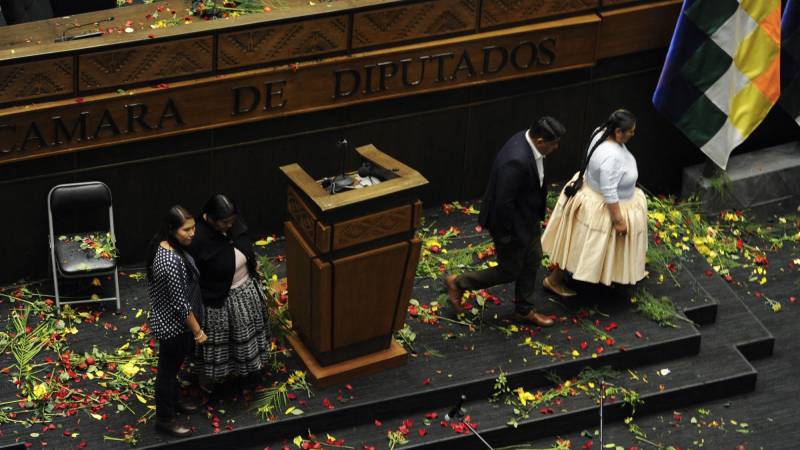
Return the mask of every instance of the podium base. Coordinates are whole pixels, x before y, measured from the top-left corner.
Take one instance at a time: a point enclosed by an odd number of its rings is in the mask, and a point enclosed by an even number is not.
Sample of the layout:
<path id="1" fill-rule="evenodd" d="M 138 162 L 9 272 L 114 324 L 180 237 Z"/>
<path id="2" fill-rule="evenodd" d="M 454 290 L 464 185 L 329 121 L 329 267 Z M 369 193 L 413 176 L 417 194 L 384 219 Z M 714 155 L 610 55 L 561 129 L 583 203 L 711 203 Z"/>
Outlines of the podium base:
<path id="1" fill-rule="evenodd" d="M 388 349 L 355 358 L 327 366 L 321 366 L 306 346 L 296 334 L 293 333 L 287 337 L 290 344 L 310 374 L 315 386 L 319 388 L 324 388 L 329 386 L 346 382 L 355 378 L 376 373 L 391 368 L 402 366 L 407 360 L 408 352 L 398 343 L 393 338 Z"/>

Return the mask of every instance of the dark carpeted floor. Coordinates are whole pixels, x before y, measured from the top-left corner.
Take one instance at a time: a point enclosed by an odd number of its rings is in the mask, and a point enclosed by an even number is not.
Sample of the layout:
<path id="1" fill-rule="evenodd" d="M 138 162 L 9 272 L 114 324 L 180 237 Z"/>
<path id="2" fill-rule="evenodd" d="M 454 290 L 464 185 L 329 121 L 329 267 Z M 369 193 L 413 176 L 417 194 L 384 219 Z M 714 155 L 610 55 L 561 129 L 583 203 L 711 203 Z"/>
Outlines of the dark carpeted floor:
<path id="1" fill-rule="evenodd" d="M 336 445 L 360 449 L 389 447 L 387 433 L 411 421 L 408 443 L 397 448 L 481 448 L 480 440 L 439 423 L 459 393 L 469 393 L 465 408 L 494 446 L 510 445 L 514 448 L 553 448 L 558 437 L 570 440 L 572 448 L 600 448 L 597 403 L 586 397 L 567 398 L 549 411 L 536 411 L 516 429 L 505 425 L 514 414 L 508 406 L 486 401 L 499 371 L 509 373 L 509 386 L 533 392 L 551 387 L 544 371 L 568 379 L 584 366 L 612 365 L 622 373 L 618 383 L 637 390 L 645 400 L 632 420 L 650 443 L 636 439 L 622 419 L 630 414 L 616 402 L 606 412 L 604 443 L 628 448 L 754 448 L 785 449 L 800 448 L 800 422 L 794 413 L 800 394 L 793 372 L 800 366 L 800 354 L 794 347 L 800 306 L 788 299 L 798 296 L 798 270 L 790 263 L 799 256 L 797 242 L 770 253 L 768 282 L 762 286 L 748 281 L 749 268 L 733 270 L 731 283 L 707 273 L 708 267 L 699 257 L 676 274 L 680 288 L 670 283 L 642 282 L 655 296 L 666 295 L 701 326 L 660 327 L 631 310 L 625 289 L 599 289 L 579 285 L 580 299 L 567 305 L 541 292 L 541 309 L 558 317 L 559 325 L 547 331 L 513 326 L 510 286 L 489 290 L 501 304 L 487 302 L 482 317 L 470 317 L 470 323 L 453 323 L 454 317 L 445 307 L 437 324 L 427 324 L 410 315 L 406 321 L 417 335 L 412 345 L 416 353 L 406 366 L 317 392 L 310 399 L 301 393 L 288 404 L 304 411 L 298 416 L 279 414 L 274 422 L 262 422 L 251 408 L 254 398 L 253 389 L 286 379 L 286 372 L 276 372 L 249 384 L 236 381 L 220 388 L 212 397 L 205 413 L 186 418 L 196 429 L 196 439 L 180 442 L 155 434 L 150 423 L 135 422 L 148 409 L 138 401 L 127 402 L 135 414 L 110 407 L 101 421 L 83 411 L 71 417 L 55 419 L 53 428 L 41 423 L 28 428 L 7 422 L 0 429 L 0 444 L 27 443 L 34 448 L 125 448 L 129 444 L 105 438 L 120 438 L 126 425 L 137 427 L 137 446 L 212 448 L 226 445 L 253 449 L 293 447 L 292 439 L 312 433 L 323 443 L 328 432 L 340 441 Z M 146 283 L 129 276 L 138 272 L 134 268 L 120 278 L 124 305 L 119 314 L 106 309 L 97 319 L 77 325 L 78 331 L 68 342 L 73 352 L 90 352 L 93 346 L 113 351 L 132 339 L 129 330 L 144 323 L 145 314 L 137 316 L 139 309 L 147 309 Z M 441 208 L 426 210 L 425 224 L 442 230 L 455 225 L 462 233 L 447 246 L 451 250 L 485 241 L 488 237 L 474 229 L 476 215 L 443 214 Z M 766 227 L 783 215 L 796 212 L 796 201 L 745 212 L 752 219 Z M 412 296 L 424 305 L 441 299 L 441 280 L 419 276 Z M 14 402 L 17 391 L 10 372 L 0 378 L 0 401 Z M 581 310 L 591 315 L 588 322 L 614 339 L 612 344 L 597 340 L 596 331 L 580 326 Z M 259 250 L 275 258 L 283 252 L 280 241 Z M 764 300 L 764 296 L 780 301 L 783 310 L 776 314 Z M 99 390 L 95 381 L 83 379 L 76 385 Z M 11 366 L 11 356 L 0 356 L 0 368 Z M 0 314 L 5 316 L 13 305 L 0 301 Z M 285 266 L 275 259 L 278 276 L 283 276 Z M 547 355 L 537 343 L 554 346 Z M 289 358 L 286 371 L 298 366 Z M 40 290 L 48 293 L 52 288 L 46 283 Z M 755 359 L 749 362 L 740 351 Z"/>

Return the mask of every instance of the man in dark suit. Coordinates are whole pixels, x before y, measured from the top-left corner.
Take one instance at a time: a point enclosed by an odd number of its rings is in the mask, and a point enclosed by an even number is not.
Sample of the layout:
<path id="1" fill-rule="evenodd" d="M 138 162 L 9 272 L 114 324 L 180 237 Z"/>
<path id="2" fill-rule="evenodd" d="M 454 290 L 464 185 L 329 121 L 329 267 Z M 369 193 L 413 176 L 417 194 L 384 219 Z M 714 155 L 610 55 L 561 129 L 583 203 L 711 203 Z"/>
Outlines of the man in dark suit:
<path id="1" fill-rule="evenodd" d="M 517 319 L 544 327 L 553 326 L 553 320 L 535 310 L 533 300 L 537 269 L 541 263 L 542 253 L 540 238 L 540 223 L 544 217 L 546 202 L 546 186 L 543 181 L 544 177 L 543 159 L 557 149 L 561 138 L 567 132 L 562 124 L 550 116 L 544 116 L 529 128 L 512 136 L 497 154 L 493 164 L 479 219 L 480 225 L 489 230 L 495 245 L 498 265 L 478 271 L 464 273 L 458 276 L 448 274 L 445 279 L 450 304 L 457 313 L 463 312 L 461 301 L 464 290 L 476 290 L 515 281 L 515 310 Z"/>

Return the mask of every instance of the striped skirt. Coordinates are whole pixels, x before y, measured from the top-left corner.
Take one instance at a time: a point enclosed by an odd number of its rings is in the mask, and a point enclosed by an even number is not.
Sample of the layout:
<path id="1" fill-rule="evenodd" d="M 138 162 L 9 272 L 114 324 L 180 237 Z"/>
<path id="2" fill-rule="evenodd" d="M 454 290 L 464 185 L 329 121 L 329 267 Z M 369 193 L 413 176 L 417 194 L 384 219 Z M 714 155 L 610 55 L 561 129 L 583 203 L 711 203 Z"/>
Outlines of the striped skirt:
<path id="1" fill-rule="evenodd" d="M 218 308 L 206 308 L 202 327 L 208 338 L 206 342 L 196 347 L 196 365 L 198 369 L 198 375 L 214 381 L 219 381 L 228 376 L 244 376 L 260 370 L 268 360 L 270 346 L 268 313 L 258 289 L 253 282 L 248 281 L 243 285 L 230 291 L 222 307 Z"/>
<path id="2" fill-rule="evenodd" d="M 601 194 L 589 187 L 584 181 L 583 187 L 570 199 L 562 191 L 541 238 L 543 251 L 549 255 L 551 263 L 556 263 L 561 268 L 572 273 L 574 279 L 591 283 L 601 283 L 608 286 L 613 283 L 634 285 L 647 275 L 645 267 L 648 239 L 647 204 L 645 195 L 640 189 L 636 189 L 633 197 L 619 202 L 621 214 L 627 225 L 628 230 L 626 236 L 618 236 L 613 227 L 610 213 Z"/>

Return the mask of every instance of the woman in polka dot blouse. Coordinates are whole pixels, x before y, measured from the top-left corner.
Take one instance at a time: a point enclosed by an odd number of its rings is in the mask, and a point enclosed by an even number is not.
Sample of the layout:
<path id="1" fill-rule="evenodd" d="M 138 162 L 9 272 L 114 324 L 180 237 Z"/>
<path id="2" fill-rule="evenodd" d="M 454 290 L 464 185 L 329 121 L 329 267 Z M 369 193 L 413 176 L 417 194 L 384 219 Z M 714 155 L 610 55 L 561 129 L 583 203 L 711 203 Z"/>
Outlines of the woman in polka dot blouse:
<path id="1" fill-rule="evenodd" d="M 170 209 L 162 222 L 160 230 L 153 238 L 148 249 L 148 286 L 151 303 L 150 324 L 153 333 L 159 341 L 158 369 L 155 388 L 156 414 L 156 430 L 181 437 L 191 434 L 191 429 L 175 421 L 175 411 L 190 413 L 197 411 L 199 406 L 180 400 L 180 388 L 177 377 L 180 368 L 192 349 L 192 343 L 201 344 L 208 340 L 200 326 L 197 315 L 202 317 L 202 310 L 197 270 L 191 257 L 184 249 L 191 243 L 195 233 L 195 219 L 184 207 L 176 205 Z"/>

